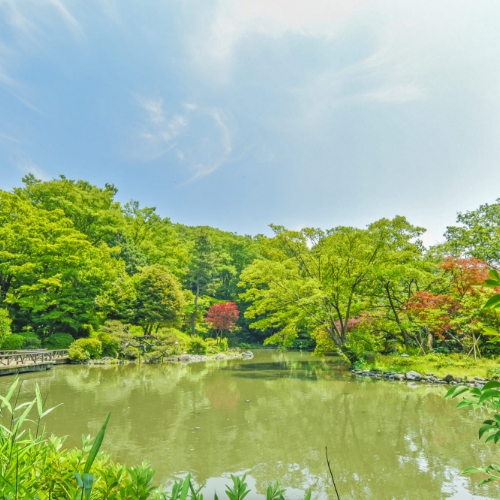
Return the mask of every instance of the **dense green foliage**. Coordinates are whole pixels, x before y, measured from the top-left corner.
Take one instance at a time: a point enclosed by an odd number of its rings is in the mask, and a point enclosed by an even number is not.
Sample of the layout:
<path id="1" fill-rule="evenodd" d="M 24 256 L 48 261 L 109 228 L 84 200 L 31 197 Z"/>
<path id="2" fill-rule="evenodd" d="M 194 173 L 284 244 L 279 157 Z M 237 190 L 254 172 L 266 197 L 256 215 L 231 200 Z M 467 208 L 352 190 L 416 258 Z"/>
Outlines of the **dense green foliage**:
<path id="1" fill-rule="evenodd" d="M 168 493 L 153 484 L 155 472 L 147 462 L 129 468 L 112 461 L 108 455 L 99 452 L 110 416 L 109 416 L 94 441 L 84 435 L 81 449 L 64 447 L 65 438 L 47 435 L 43 428 L 43 420 L 55 408 L 44 408 L 44 400 L 37 384 L 34 399 L 18 405 L 20 385 L 16 379 L 6 394 L 1 396 L 0 419 L 0 498 L 7 500 L 21 499 L 32 500 L 58 499 L 63 500 L 188 500 L 203 500 L 202 487 L 195 487 L 190 475 L 174 484 Z M 231 476 L 232 485 L 226 485 L 226 493 L 231 500 L 242 500 L 249 492 L 245 479 Z M 284 491 L 277 483 L 267 489 L 266 500 L 283 500 Z M 308 493 L 304 500 L 309 500 L 312 494 Z"/>
<path id="2" fill-rule="evenodd" d="M 483 410 L 489 415 L 489 419 L 485 420 L 479 430 L 479 439 L 485 438 L 485 443 L 493 442 L 496 444 L 500 439 L 500 382 L 496 381 L 490 381 L 482 387 L 476 387 L 472 388 L 465 386 L 458 385 L 450 389 L 445 396 L 447 398 L 454 398 L 463 394 L 463 400 L 458 404 L 456 408 L 471 407 L 477 410 Z M 481 473 L 487 475 L 486 479 L 482 480 L 481 484 L 500 481 L 500 465 L 492 464 L 488 466 L 478 467 L 469 467 L 462 471 L 462 474 L 466 474 Z"/>
<path id="3" fill-rule="evenodd" d="M 116 188 L 110 184 L 102 188 L 62 177 L 44 183 L 30 174 L 23 179 L 25 186 L 0 194 L 0 349 L 16 343 L 16 338 L 6 341 L 11 334 L 23 336 L 22 348 L 67 347 L 71 339 L 91 338 L 101 343 L 101 356 L 161 359 L 178 351 L 203 353 L 216 350 L 209 337 L 220 337 L 220 331 L 230 332 L 230 342 L 246 345 L 265 343 L 288 347 L 315 348 L 319 353 L 338 349 L 352 361 L 372 358 L 379 353 L 459 352 L 476 356 L 500 354 L 500 312 L 481 307 L 496 291 L 483 283 L 490 268 L 500 261 L 497 238 L 500 233 L 500 203 L 481 206 L 478 210 L 458 215 L 458 226 L 448 228 L 445 243 L 427 250 L 419 239 L 425 230 L 410 224 L 403 216 L 376 221 L 364 229 L 340 226 L 326 231 L 310 228 L 294 231 L 273 225 L 274 237 L 240 236 L 208 227 L 188 227 L 161 217 L 153 207 L 143 207 L 135 200 L 123 205 L 115 200 Z M 230 306 L 234 309 L 234 324 L 221 330 L 213 312 Z M 73 349 L 74 360 L 97 354 L 76 343 Z M 109 324 L 120 325 L 114 333 L 109 332 Z"/>

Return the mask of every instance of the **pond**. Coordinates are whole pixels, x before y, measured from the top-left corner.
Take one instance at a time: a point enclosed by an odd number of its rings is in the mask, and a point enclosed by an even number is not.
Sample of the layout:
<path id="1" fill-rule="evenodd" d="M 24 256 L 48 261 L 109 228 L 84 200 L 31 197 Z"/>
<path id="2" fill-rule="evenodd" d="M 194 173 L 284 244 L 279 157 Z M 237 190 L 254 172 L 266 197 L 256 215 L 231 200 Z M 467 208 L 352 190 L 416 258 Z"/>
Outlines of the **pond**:
<path id="1" fill-rule="evenodd" d="M 312 488 L 316 499 L 335 498 L 324 456 L 327 445 L 341 500 L 356 499 L 393 500 L 483 499 L 500 498 L 500 490 L 495 486 L 478 487 L 478 478 L 459 477 L 459 471 L 468 466 L 500 462 L 495 445 L 478 442 L 477 431 L 483 416 L 467 409 L 454 412 L 456 402 L 442 399 L 447 388 L 404 383 L 368 380 L 357 381 L 346 371 L 335 367 L 328 359 L 316 358 L 307 353 L 268 351 L 256 351 L 255 359 L 184 365 L 58 366 L 47 372 L 22 375 L 24 393 L 32 393 L 36 382 L 49 397 L 48 406 L 64 403 L 47 418 L 48 431 L 67 436 L 69 445 L 80 445 L 82 434 L 96 435 L 109 411 L 113 411 L 103 447 L 116 460 L 131 465 L 147 459 L 158 472 L 156 478 L 164 484 L 191 471 L 198 483 L 205 483 L 211 499 L 215 488 L 221 499 L 225 497 L 222 489 L 230 474 L 247 473 L 250 485 L 259 493 L 246 498 L 262 498 L 267 485 L 277 480 L 287 489 L 287 499 L 301 499 L 308 488 Z M 12 377 L 1 377 L 0 384 L 2 394 L 12 381 Z"/>

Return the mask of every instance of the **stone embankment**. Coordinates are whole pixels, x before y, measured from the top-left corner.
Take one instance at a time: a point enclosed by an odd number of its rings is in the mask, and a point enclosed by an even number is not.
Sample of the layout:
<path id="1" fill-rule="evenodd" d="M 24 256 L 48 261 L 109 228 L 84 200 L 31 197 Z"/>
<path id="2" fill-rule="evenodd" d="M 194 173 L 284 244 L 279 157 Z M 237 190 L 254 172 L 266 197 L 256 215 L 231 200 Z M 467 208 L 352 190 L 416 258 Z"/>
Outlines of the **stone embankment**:
<path id="1" fill-rule="evenodd" d="M 164 359 L 163 363 L 180 363 L 185 364 L 190 363 L 214 361 L 221 361 L 239 359 L 252 359 L 254 356 L 253 352 L 249 351 L 241 352 L 230 352 L 226 353 L 220 353 L 212 356 L 206 355 L 185 354 L 177 356 L 172 356 Z M 101 364 L 124 363 L 123 361 L 120 361 L 113 358 L 101 358 L 103 359 L 89 361 L 86 363 L 96 365 Z M 143 361 L 140 362 L 151 363 L 160 363 L 160 360 L 155 360 Z M 135 363 L 140 361 L 138 360 L 133 360 L 129 361 L 125 361 L 125 363 Z"/>
<path id="2" fill-rule="evenodd" d="M 441 378 L 432 373 L 421 374 L 415 371 L 410 371 L 405 373 L 389 371 L 385 372 L 381 370 L 363 370 L 355 369 L 350 371 L 357 377 L 366 377 L 377 380 L 395 381 L 418 382 L 439 385 L 465 385 L 469 387 L 474 387 L 481 388 L 491 380 L 487 378 L 475 377 L 470 378 L 464 377 L 456 377 L 450 374 L 447 375 Z"/>

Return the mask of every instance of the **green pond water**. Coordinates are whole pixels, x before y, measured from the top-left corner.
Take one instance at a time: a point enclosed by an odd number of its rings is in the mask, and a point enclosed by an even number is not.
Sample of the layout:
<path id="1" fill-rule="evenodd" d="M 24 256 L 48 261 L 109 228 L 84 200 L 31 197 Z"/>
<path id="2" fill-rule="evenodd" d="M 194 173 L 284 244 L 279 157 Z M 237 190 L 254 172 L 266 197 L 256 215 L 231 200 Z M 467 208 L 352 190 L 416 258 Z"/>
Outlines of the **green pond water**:
<path id="1" fill-rule="evenodd" d="M 454 411 L 455 401 L 444 400 L 445 387 L 355 379 L 347 371 L 336 368 L 328 359 L 315 358 L 306 353 L 284 353 L 276 351 L 256 351 L 254 359 L 181 365 L 59 366 L 48 372 L 21 375 L 23 394 L 33 393 L 36 382 L 49 397 L 48 405 L 64 403 L 47 418 L 48 431 L 67 436 L 69 445 L 80 445 L 82 433 L 96 435 L 109 411 L 113 412 L 103 447 L 116 460 L 129 465 L 148 460 L 157 471 L 157 481 L 166 485 L 190 471 L 198 483 L 206 483 L 207 494 L 217 490 L 220 499 L 226 498 L 223 492 L 229 474 L 247 474 L 249 484 L 256 490 L 247 499 L 261 498 L 268 484 L 277 480 L 287 488 L 287 498 L 300 500 L 307 489 L 312 488 L 316 499 L 334 499 L 325 459 L 325 449 L 327 445 L 342 500 L 485 499 L 500 498 L 500 490 L 495 486 L 478 487 L 478 478 L 461 478 L 458 472 L 467 466 L 500 462 L 500 455 L 493 444 L 478 442 L 477 431 L 483 416 L 470 410 Z M 0 377 L 0 391 L 5 391 L 13 377 Z"/>

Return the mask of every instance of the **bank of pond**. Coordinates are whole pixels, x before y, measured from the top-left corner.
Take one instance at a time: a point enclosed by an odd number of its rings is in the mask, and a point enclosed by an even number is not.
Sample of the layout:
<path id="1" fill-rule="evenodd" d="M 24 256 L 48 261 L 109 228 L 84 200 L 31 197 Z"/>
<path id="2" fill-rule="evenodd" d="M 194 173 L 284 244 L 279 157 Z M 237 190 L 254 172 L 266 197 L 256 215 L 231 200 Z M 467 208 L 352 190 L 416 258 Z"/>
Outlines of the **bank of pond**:
<path id="1" fill-rule="evenodd" d="M 0 378 L 2 417 L 0 498 L 182 499 L 242 498 L 253 499 L 328 499 L 337 498 L 324 455 L 327 445 L 333 472 L 341 500 L 365 498 L 387 500 L 498 498 L 500 489 L 494 485 L 479 486 L 480 478 L 459 475 L 468 466 L 495 463 L 495 444 L 477 440 L 477 430 L 483 418 L 470 407 L 454 412 L 456 402 L 443 398 L 449 388 L 436 384 L 388 383 L 373 377 L 357 377 L 338 363 L 338 358 L 316 358 L 309 353 L 255 350 L 253 359 L 220 359 L 215 363 L 184 362 L 62 365 L 50 371 L 23 375 L 12 390 L 14 377 Z M 92 452 L 95 442 L 101 445 L 99 453 Z M 101 428 L 111 414 L 104 434 Z"/>

